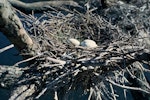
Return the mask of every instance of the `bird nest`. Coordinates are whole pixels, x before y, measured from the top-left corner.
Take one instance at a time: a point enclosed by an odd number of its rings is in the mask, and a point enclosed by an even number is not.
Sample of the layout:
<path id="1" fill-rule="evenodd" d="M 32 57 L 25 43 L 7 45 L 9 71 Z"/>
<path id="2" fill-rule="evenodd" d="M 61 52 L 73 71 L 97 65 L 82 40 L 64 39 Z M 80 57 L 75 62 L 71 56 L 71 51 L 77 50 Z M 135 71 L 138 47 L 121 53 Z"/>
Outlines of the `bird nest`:
<path id="1" fill-rule="evenodd" d="M 132 35 L 128 32 L 129 30 L 124 31 L 122 27 L 112 24 L 110 21 L 106 20 L 109 16 L 106 18 L 99 14 L 93 13 L 93 9 L 83 13 L 76 11 L 63 12 L 59 11 L 50 11 L 45 13 L 39 17 L 35 17 L 34 15 L 23 15 L 22 21 L 24 22 L 26 28 L 34 40 L 38 45 L 37 55 L 34 58 L 34 62 L 24 71 L 26 72 L 25 76 L 26 82 L 35 82 L 37 87 L 36 98 L 41 97 L 47 91 L 51 91 L 50 94 L 55 94 L 51 97 L 62 99 L 78 98 L 79 99 L 88 98 L 88 100 L 93 99 L 99 100 L 100 99 L 113 99 L 120 98 L 123 93 L 124 98 L 128 98 L 126 96 L 131 94 L 132 91 L 136 92 L 141 93 L 146 95 L 150 93 L 150 89 L 145 74 L 150 72 L 149 67 L 149 51 L 147 45 L 145 45 L 144 38 L 139 38 L 137 34 Z M 75 46 L 71 45 L 68 41 L 69 38 L 74 38 L 80 41 L 82 41 L 86 39 L 90 39 L 96 42 L 98 46 L 95 48 L 91 48 L 79 46 Z M 106 10 L 108 15 L 112 10 L 111 9 Z M 137 23 L 131 23 L 136 27 Z M 120 12 L 123 9 L 119 9 Z M 137 33 L 142 30 L 139 30 Z"/>

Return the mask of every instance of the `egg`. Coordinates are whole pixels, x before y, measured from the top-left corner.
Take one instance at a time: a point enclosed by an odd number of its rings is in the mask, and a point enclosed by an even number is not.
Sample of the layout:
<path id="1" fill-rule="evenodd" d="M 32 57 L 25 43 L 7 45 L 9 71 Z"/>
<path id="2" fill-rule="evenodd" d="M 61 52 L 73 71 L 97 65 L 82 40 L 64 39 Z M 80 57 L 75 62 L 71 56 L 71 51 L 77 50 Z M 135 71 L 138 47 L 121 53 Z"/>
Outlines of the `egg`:
<path id="1" fill-rule="evenodd" d="M 79 46 L 80 44 L 80 43 L 77 39 L 71 38 L 69 39 L 68 39 L 70 44 L 74 46 Z"/>
<path id="2" fill-rule="evenodd" d="M 87 40 L 82 41 L 80 45 L 84 47 L 93 48 L 97 47 L 98 46 L 95 41 L 89 39 L 85 39 Z"/>

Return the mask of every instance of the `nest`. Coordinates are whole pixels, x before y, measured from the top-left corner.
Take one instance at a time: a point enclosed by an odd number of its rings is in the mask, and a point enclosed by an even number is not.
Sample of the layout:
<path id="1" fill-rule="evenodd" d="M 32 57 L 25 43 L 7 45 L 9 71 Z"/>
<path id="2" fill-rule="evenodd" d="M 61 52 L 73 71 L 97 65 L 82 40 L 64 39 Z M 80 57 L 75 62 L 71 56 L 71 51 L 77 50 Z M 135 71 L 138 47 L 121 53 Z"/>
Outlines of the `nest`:
<path id="1" fill-rule="evenodd" d="M 100 99 L 112 99 L 121 98 L 122 93 L 125 99 L 128 94 L 129 96 L 132 92 L 143 93 L 140 95 L 150 95 L 150 88 L 145 73 L 150 74 L 149 65 L 149 48 L 145 39 L 139 37 L 138 33 L 142 30 L 138 27 L 130 27 L 133 28 L 138 28 L 134 35 L 127 31 L 130 31 L 124 27 L 123 28 L 124 23 L 119 24 L 121 21 L 115 24 L 106 19 L 110 19 L 109 12 L 116 11 L 112 8 L 105 10 L 107 13 L 107 18 L 99 14 L 93 13 L 93 9 L 89 10 L 85 13 L 81 13 L 77 11 L 70 11 L 66 13 L 65 11 L 53 11 L 45 12 L 42 16 L 38 17 L 34 17 L 34 15 L 23 15 L 22 21 L 25 23 L 25 26 L 31 36 L 38 45 L 37 55 L 34 59 L 34 63 L 29 66 L 25 71 L 26 72 L 24 75 L 27 82 L 35 82 L 37 89 L 36 93 L 36 98 L 41 97 L 44 93 L 49 91 L 53 94 L 52 98 L 67 99 L 75 99 L 71 96 L 76 96 L 76 99 L 82 99 L 88 98 L 88 100 L 93 99 L 99 100 Z M 88 48 L 79 46 L 75 47 L 70 45 L 67 40 L 72 37 L 81 41 L 85 39 L 89 39 L 94 40 L 98 44 L 98 48 Z M 126 16 L 123 21 L 129 22 L 129 20 Z M 136 22 L 131 24 L 136 26 L 140 24 Z M 122 9 L 117 8 L 120 13 Z M 119 13 L 119 16 L 125 16 Z M 147 30 L 148 33 L 150 31 L 145 28 L 144 30 Z M 127 8 L 126 11 L 130 11 Z M 115 6 L 118 7 L 118 5 Z"/>

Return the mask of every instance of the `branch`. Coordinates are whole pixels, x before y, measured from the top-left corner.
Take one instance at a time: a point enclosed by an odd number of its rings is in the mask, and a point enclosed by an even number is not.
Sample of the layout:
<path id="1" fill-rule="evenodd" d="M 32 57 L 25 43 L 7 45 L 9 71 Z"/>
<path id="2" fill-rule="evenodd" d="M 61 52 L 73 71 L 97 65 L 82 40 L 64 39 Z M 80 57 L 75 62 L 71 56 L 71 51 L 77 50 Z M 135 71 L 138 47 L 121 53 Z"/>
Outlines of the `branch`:
<path id="1" fill-rule="evenodd" d="M 28 53 L 32 53 L 30 52 L 34 53 L 32 52 L 33 50 L 35 54 L 36 46 L 34 42 L 33 44 L 33 41 L 28 34 L 25 29 L 24 29 L 22 24 L 19 18 L 15 13 L 15 12 L 12 8 L 8 1 L 6 0 L 0 0 L 0 31 L 4 33 L 4 34 L 14 45 L 19 51 L 22 51 L 24 48 Z"/>
<path id="2" fill-rule="evenodd" d="M 4 52 L 5 51 L 14 47 L 14 45 L 12 44 L 10 45 L 5 47 L 1 49 L 0 48 L 0 53 Z"/>
<path id="3" fill-rule="evenodd" d="M 150 92 L 143 89 L 142 88 L 132 87 L 127 86 L 118 84 L 113 81 L 112 81 L 108 79 L 105 80 L 112 84 L 121 88 L 132 90 L 139 91 L 143 92 L 147 94 L 150 94 Z"/>
<path id="4" fill-rule="evenodd" d="M 33 94 L 35 93 L 36 89 L 35 90 L 36 86 L 33 84 L 31 85 L 22 85 L 18 87 L 15 89 L 14 90 L 12 93 L 10 98 L 8 99 L 11 100 L 28 100 L 26 99 L 31 100 L 33 99 Z"/>
<path id="5" fill-rule="evenodd" d="M 8 0 L 13 6 L 22 10 L 26 12 L 31 12 L 32 10 L 36 11 L 40 11 L 47 10 L 51 7 L 50 6 L 54 7 L 59 8 L 64 5 L 69 5 L 75 7 L 81 7 L 78 3 L 71 0 L 61 1 L 62 0 L 54 1 L 44 1 L 40 2 L 26 3 L 16 0 Z"/>

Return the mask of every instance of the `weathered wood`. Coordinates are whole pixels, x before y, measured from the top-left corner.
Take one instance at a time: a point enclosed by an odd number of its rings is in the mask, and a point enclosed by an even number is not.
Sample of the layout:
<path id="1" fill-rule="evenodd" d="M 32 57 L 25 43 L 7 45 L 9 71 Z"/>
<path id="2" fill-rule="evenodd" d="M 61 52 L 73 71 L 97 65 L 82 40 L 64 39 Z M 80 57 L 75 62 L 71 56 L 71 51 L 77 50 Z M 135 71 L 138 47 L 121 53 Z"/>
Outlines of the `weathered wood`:
<path id="1" fill-rule="evenodd" d="M 62 0 L 54 1 L 56 0 L 50 1 L 42 1 L 30 3 L 25 3 L 21 1 L 17 0 L 8 0 L 14 7 L 19 8 L 19 9 L 24 11 L 25 12 L 31 12 L 32 10 L 35 11 L 41 11 L 50 9 L 52 7 L 60 8 L 61 7 L 64 5 L 69 5 L 75 7 L 81 7 L 78 3 L 72 0 Z"/>
<path id="2" fill-rule="evenodd" d="M 21 75 L 22 75 L 23 71 L 21 71 L 21 69 L 17 67 L 11 66 L 6 66 L 2 65 L 4 66 L 0 66 L 0 86 L 5 88 L 12 87 L 16 82 Z"/>
<path id="3" fill-rule="evenodd" d="M 36 47 L 32 40 L 26 31 L 23 27 L 23 26 L 19 18 L 15 13 L 15 12 L 12 8 L 8 1 L 6 0 L 0 0 L 0 31 L 4 33 L 4 34 L 10 41 L 11 42 L 12 42 L 19 51 L 22 51 L 24 48 L 27 52 L 32 53 L 30 52 L 34 51 L 35 48 L 33 47 Z"/>
<path id="4" fill-rule="evenodd" d="M 35 86 L 34 84 L 30 85 L 22 85 L 14 89 L 14 91 L 12 93 L 11 98 L 10 96 L 9 100 L 28 100 L 26 99 L 30 100 L 33 100 L 33 96 L 32 96 L 35 92 L 36 91 Z"/>

